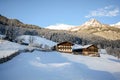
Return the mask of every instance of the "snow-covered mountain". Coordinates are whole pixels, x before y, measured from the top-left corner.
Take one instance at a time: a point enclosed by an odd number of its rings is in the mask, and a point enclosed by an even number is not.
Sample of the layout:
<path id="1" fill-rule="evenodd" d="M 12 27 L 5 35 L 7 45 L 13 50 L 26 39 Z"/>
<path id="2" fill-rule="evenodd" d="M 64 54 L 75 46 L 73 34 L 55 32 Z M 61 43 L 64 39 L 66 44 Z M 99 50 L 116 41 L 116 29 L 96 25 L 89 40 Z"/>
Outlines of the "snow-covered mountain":
<path id="1" fill-rule="evenodd" d="M 83 24 L 79 26 L 75 27 L 69 30 L 72 31 L 78 31 L 80 29 L 85 29 L 91 27 L 100 27 L 105 26 L 97 20 L 93 18 L 87 21 Z"/>
<path id="2" fill-rule="evenodd" d="M 114 25 L 120 25 L 120 22 L 119 22 Z"/>
<path id="3" fill-rule="evenodd" d="M 120 28 L 120 22 L 117 23 L 109 25 L 111 26 L 115 26 L 114 27 Z"/>
<path id="4" fill-rule="evenodd" d="M 82 26 L 92 26 L 97 27 L 101 27 L 102 25 L 99 21 L 93 18 L 81 25 Z"/>
<path id="5" fill-rule="evenodd" d="M 117 22 L 119 23 L 111 24 L 111 26 L 120 25 L 120 22 Z"/>
<path id="6" fill-rule="evenodd" d="M 57 25 L 52 25 L 45 27 L 49 29 L 60 30 L 68 30 L 76 26 L 64 24 L 55 24 Z"/>

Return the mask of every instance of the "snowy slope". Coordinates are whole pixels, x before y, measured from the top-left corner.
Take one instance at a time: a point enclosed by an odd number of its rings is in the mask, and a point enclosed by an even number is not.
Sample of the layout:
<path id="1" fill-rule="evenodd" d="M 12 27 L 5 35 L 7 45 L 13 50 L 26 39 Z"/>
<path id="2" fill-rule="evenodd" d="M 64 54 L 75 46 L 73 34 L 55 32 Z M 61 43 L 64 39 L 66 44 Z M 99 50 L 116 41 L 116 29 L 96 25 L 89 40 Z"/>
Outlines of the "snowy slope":
<path id="1" fill-rule="evenodd" d="M 4 40 L 0 40 L 0 58 L 6 57 L 11 55 L 14 54 L 16 54 L 14 53 L 20 51 L 18 50 L 23 50 L 28 48 L 29 47 L 25 46 L 12 42 Z M 36 36 L 24 35 L 22 36 L 20 36 L 16 39 L 19 40 L 23 40 L 24 43 L 30 43 L 30 40 L 29 40 L 32 36 L 33 40 L 33 44 L 39 45 L 37 44 L 42 44 L 42 48 L 45 48 L 46 45 L 50 47 L 54 46 L 56 43 L 52 41 L 48 40 L 47 39 Z"/>
<path id="2" fill-rule="evenodd" d="M 36 44 L 40 44 L 44 45 L 42 46 L 47 45 L 51 47 L 55 45 L 57 43 L 54 42 L 41 37 L 37 36 L 23 35 L 22 36 L 18 36 L 16 40 L 19 41 L 17 40 L 22 40 L 23 43 L 28 43 L 29 45 L 31 37 L 33 40 L 33 42 L 31 43 Z"/>
<path id="3" fill-rule="evenodd" d="M 19 50 L 22 50 L 26 48 L 27 47 L 16 43 L 15 43 L 4 40 L 0 40 L 0 58 L 6 57 L 11 55 L 12 54 L 13 54 Z"/>
<path id="4" fill-rule="evenodd" d="M 0 79 L 3 80 L 120 80 L 120 60 L 118 60 L 114 57 L 109 55 L 101 54 L 101 57 L 92 57 L 77 55 L 68 54 L 56 52 L 47 52 L 35 51 L 31 53 L 33 54 L 29 54 L 23 53 L 14 58 L 10 61 L 3 64 L 0 64 Z"/>
<path id="5" fill-rule="evenodd" d="M 45 27 L 49 29 L 62 30 L 68 30 L 76 26 L 64 24 L 55 24 L 57 25 L 52 25 Z"/>

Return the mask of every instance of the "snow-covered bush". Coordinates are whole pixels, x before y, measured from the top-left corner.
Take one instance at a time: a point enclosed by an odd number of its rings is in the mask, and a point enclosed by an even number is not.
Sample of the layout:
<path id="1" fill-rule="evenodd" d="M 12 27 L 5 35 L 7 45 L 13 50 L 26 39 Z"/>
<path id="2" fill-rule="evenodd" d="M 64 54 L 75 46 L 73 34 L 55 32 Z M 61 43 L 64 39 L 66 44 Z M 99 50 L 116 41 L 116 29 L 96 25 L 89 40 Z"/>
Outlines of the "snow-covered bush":
<path id="1" fill-rule="evenodd" d="M 7 36 L 5 35 L 1 35 L 0 33 L 0 39 L 3 39 Z"/>
<path id="2" fill-rule="evenodd" d="M 30 43 L 29 45 L 30 47 L 34 47 L 41 48 L 41 44 L 35 43 Z"/>
<path id="3" fill-rule="evenodd" d="M 45 50 L 49 50 L 50 48 L 48 45 L 44 45 L 44 48 Z"/>

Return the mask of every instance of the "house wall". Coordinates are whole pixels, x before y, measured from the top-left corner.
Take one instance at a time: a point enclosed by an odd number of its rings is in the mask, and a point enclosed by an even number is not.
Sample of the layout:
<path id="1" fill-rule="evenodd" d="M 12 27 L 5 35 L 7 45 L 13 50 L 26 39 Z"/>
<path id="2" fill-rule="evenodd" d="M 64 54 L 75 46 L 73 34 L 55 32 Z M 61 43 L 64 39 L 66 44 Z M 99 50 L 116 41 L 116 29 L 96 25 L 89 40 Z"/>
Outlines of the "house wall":
<path id="1" fill-rule="evenodd" d="M 72 48 L 73 44 L 66 42 L 67 43 L 59 44 L 57 45 L 56 48 L 57 51 L 68 53 L 72 53 Z"/>
<path id="2" fill-rule="evenodd" d="M 84 50 L 80 49 L 76 49 L 72 50 L 73 53 L 74 54 L 79 55 L 77 54 L 82 54 L 82 51 Z"/>
<path id="3" fill-rule="evenodd" d="M 97 54 L 98 54 L 98 48 L 94 46 L 90 46 L 90 47 L 83 49 L 82 55 L 83 54 L 84 55 Z"/>

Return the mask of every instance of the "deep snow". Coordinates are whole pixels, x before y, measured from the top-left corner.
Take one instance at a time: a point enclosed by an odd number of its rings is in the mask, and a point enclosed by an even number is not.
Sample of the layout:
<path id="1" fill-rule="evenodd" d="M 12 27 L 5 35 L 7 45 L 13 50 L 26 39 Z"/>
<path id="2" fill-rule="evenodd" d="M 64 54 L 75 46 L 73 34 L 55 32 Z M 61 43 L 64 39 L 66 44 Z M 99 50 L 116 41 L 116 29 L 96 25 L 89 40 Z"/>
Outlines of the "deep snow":
<path id="1" fill-rule="evenodd" d="M 56 52 L 47 52 L 35 51 L 31 53 L 23 53 L 17 56 L 11 60 L 5 63 L 1 64 L 0 65 L 0 79 L 3 80 L 120 80 L 120 60 L 118 60 L 114 57 L 106 54 L 101 54 L 101 57 L 92 57 L 77 55 L 68 54 Z"/>

